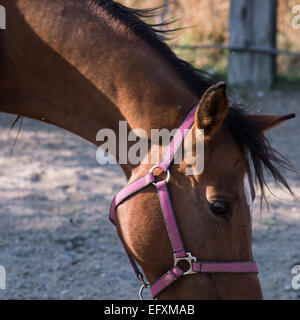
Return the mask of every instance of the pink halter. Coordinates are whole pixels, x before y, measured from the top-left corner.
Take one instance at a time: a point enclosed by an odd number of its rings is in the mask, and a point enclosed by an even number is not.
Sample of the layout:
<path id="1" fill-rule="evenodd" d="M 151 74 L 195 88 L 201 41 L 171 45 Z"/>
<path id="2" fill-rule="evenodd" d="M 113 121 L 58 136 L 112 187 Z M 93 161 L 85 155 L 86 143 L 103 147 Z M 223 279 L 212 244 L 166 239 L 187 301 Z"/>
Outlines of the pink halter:
<path id="1" fill-rule="evenodd" d="M 188 115 L 177 131 L 171 143 L 160 164 L 152 168 L 148 174 L 137 180 L 129 184 L 116 195 L 112 202 L 110 210 L 110 219 L 115 225 L 116 221 L 116 210 L 118 206 L 128 198 L 144 188 L 152 184 L 156 187 L 158 194 L 165 223 L 173 249 L 174 259 L 174 264 L 167 273 L 163 275 L 149 287 L 153 298 L 156 298 L 161 292 L 172 284 L 179 278 L 183 276 L 199 273 L 258 273 L 258 267 L 256 263 L 251 261 L 225 262 L 206 262 L 200 261 L 185 249 L 176 220 L 167 186 L 170 178 L 170 172 L 169 168 L 178 149 L 183 141 L 185 130 L 190 128 L 194 121 L 194 117 L 197 107 L 195 107 Z M 142 300 L 142 290 L 150 285 L 145 282 L 144 278 L 132 256 L 126 251 L 137 277 L 143 284 L 139 294 Z M 157 182 L 154 173 L 155 168 L 159 168 L 168 174 L 166 180 Z M 186 272 L 178 265 L 179 261 L 185 261 L 189 263 L 189 268 Z"/>

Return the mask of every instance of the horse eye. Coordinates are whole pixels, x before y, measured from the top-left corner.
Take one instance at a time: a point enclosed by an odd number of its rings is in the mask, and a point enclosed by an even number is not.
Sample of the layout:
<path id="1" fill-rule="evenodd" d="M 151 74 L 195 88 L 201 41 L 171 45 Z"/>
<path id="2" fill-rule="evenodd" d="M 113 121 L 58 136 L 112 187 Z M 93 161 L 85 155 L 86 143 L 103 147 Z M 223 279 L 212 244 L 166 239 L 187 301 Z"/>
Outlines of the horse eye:
<path id="1" fill-rule="evenodd" d="M 210 203 L 210 209 L 215 216 L 223 218 L 228 219 L 231 217 L 230 212 L 230 205 L 228 202 L 224 201 L 212 201 L 214 202 Z"/>

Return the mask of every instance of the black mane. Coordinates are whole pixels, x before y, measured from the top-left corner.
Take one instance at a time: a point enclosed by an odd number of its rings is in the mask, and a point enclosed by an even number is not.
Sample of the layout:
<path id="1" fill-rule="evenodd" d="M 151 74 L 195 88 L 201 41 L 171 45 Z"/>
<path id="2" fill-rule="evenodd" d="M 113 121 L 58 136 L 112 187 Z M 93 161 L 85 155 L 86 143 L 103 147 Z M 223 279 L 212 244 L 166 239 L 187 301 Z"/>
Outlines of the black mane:
<path id="1" fill-rule="evenodd" d="M 231 106 L 225 120 L 225 124 L 235 141 L 240 145 L 241 149 L 245 152 L 256 183 L 261 188 L 261 206 L 264 200 L 267 203 L 265 192 L 265 187 L 270 191 L 267 184 L 265 173 L 267 171 L 270 173 L 276 183 L 289 191 L 293 195 L 294 195 L 287 181 L 282 174 L 278 167 L 288 170 L 293 171 L 295 170 L 292 164 L 276 150 L 272 148 L 269 142 L 262 132 L 258 128 L 256 124 L 241 105 L 236 104 Z"/>
<path id="2" fill-rule="evenodd" d="M 163 23 L 154 25 L 148 24 L 141 19 L 146 18 L 153 17 L 158 13 L 161 8 L 147 9 L 136 9 L 128 8 L 112 0 L 85 0 L 89 7 L 98 6 L 112 19 L 126 26 L 129 32 L 142 39 L 154 48 L 174 69 L 194 94 L 200 99 L 206 90 L 216 82 L 206 72 L 197 69 L 189 63 L 178 58 L 168 45 L 164 41 L 170 31 L 163 28 L 171 23 Z M 291 193 L 293 194 L 288 183 L 279 170 L 278 166 L 292 171 L 292 166 L 286 159 L 270 146 L 268 141 L 263 134 L 258 129 L 245 110 L 241 105 L 236 105 L 232 104 L 230 108 L 224 124 L 228 129 L 236 142 L 240 145 L 241 149 L 248 155 L 248 160 L 256 181 L 260 188 L 262 193 L 261 200 L 266 200 L 264 189 L 267 185 L 265 174 L 267 170 L 273 177 L 275 182 L 287 189 Z"/>
<path id="3" fill-rule="evenodd" d="M 105 11 L 107 15 L 125 25 L 129 32 L 142 39 L 152 47 L 156 49 L 160 54 L 171 66 L 178 74 L 194 94 L 200 98 L 210 86 L 216 83 L 208 73 L 202 70 L 197 69 L 191 64 L 183 60 L 179 59 L 171 49 L 164 41 L 167 35 L 177 30 L 168 30 L 164 28 L 173 22 L 165 23 L 161 23 L 153 25 L 145 23 L 142 19 L 147 18 L 154 17 L 160 13 L 160 11 L 163 7 L 148 9 L 135 9 L 126 7 L 121 4 L 111 0 L 87 0 L 90 7 L 91 6 L 96 5 Z"/>

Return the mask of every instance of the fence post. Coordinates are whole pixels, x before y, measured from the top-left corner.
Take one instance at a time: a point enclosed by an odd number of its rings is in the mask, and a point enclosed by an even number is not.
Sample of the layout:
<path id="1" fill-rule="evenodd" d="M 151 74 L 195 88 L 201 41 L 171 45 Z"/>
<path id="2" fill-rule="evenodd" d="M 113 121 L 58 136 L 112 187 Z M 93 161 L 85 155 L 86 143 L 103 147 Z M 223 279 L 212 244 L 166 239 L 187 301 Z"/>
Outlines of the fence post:
<path id="1" fill-rule="evenodd" d="M 277 0 L 231 0 L 230 19 L 229 27 L 230 35 L 230 47 L 237 47 L 246 48 L 250 46 L 270 48 L 276 49 L 276 28 L 277 6 Z M 228 83 L 232 85 L 250 86 L 256 88 L 268 89 L 274 81 L 276 74 L 276 55 L 270 53 L 254 52 L 248 52 L 232 51 L 229 55 Z"/>

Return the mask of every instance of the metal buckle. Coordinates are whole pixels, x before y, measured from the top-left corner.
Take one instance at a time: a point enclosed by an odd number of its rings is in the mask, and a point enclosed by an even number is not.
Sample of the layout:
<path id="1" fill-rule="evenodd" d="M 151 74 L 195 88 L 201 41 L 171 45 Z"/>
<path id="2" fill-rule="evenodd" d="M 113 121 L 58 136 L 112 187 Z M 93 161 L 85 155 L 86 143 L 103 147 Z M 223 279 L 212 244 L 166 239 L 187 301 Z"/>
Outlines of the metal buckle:
<path id="1" fill-rule="evenodd" d="M 138 278 L 142 283 L 142 285 L 139 291 L 139 294 L 140 300 L 144 300 L 143 293 L 144 289 L 145 289 L 149 288 L 147 287 L 150 286 L 150 283 L 145 281 L 143 275 L 140 273 L 139 272 Z"/>
<path id="2" fill-rule="evenodd" d="M 189 252 L 186 252 L 186 257 L 182 258 L 177 258 L 175 253 L 174 255 L 174 267 L 176 267 L 178 263 L 178 262 L 183 261 L 187 261 L 189 264 L 189 270 L 183 273 L 183 275 L 197 274 L 196 273 L 198 272 L 193 271 L 193 269 L 192 262 L 196 262 L 197 260 L 197 258 L 192 256 L 193 255 Z"/>
<path id="3" fill-rule="evenodd" d="M 169 181 L 171 176 L 170 171 L 168 168 L 166 172 L 167 174 L 167 178 L 164 180 L 167 184 Z M 153 173 L 153 171 L 157 168 L 159 168 L 159 165 L 154 165 L 156 166 L 152 167 L 150 171 L 149 172 L 149 173 Z M 156 182 L 151 183 L 154 185 L 156 185 Z"/>

